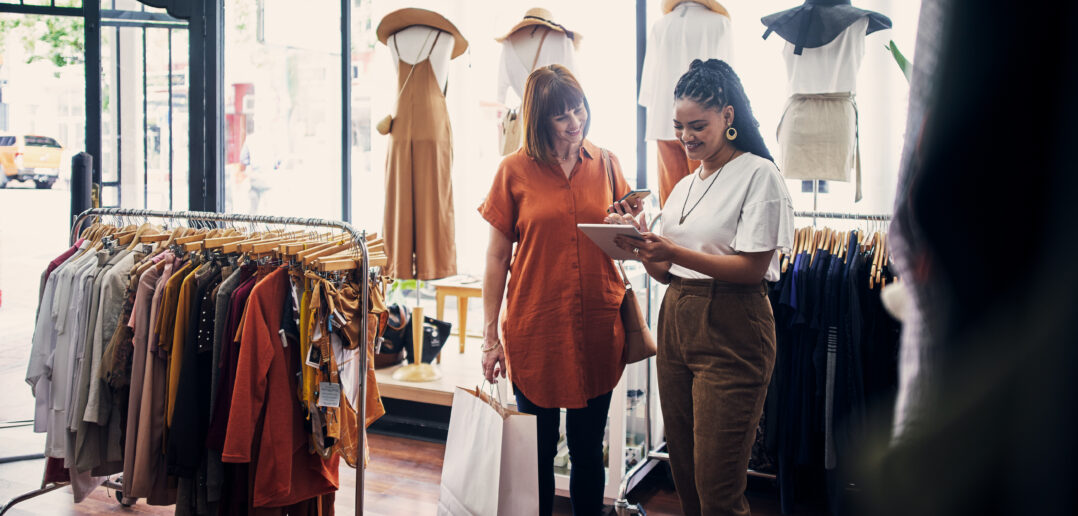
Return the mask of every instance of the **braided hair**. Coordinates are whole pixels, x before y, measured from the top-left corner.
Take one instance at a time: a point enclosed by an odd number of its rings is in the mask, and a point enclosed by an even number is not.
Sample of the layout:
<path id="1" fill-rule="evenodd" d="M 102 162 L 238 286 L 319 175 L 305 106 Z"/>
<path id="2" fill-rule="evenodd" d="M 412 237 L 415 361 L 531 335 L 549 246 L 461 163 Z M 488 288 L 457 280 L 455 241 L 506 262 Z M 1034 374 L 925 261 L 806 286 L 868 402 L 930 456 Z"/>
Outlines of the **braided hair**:
<path id="1" fill-rule="evenodd" d="M 752 113 L 750 105 L 739 78 L 727 62 L 715 58 L 705 61 L 694 59 L 686 73 L 680 77 L 674 91 L 675 100 L 687 99 L 696 102 L 706 109 L 710 107 L 720 111 L 729 104 L 734 110 L 734 118 L 732 126 L 737 132 L 737 138 L 730 142 L 739 150 L 752 153 L 772 161 L 774 161 L 764 142 L 759 129 L 759 124 Z"/>

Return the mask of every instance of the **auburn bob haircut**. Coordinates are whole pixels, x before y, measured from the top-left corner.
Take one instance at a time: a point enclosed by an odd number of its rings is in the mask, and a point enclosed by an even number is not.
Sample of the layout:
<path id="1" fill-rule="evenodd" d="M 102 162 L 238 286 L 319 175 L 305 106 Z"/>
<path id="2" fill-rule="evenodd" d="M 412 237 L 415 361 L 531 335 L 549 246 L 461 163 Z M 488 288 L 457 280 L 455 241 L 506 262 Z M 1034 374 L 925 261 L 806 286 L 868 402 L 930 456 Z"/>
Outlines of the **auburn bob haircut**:
<path id="1" fill-rule="evenodd" d="M 578 107 L 582 102 L 588 115 L 583 128 L 583 137 L 587 137 L 591 121 L 591 113 L 589 104 L 578 82 L 568 69 L 563 66 L 555 64 L 539 68 L 530 74 L 526 83 L 522 108 L 524 135 L 523 149 L 527 155 L 540 162 L 557 163 L 553 147 L 552 118 Z"/>

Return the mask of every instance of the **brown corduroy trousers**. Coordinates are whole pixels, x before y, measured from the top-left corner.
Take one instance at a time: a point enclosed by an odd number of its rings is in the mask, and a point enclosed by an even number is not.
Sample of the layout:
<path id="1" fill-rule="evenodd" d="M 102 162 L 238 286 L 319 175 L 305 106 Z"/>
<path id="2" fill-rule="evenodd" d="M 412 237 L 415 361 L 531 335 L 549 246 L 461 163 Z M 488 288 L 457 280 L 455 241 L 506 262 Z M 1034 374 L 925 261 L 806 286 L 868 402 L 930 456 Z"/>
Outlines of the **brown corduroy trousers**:
<path id="1" fill-rule="evenodd" d="M 673 477 L 685 515 L 750 515 L 749 506 L 744 495 L 747 479 L 747 465 L 775 360 L 775 339 L 774 320 L 764 285 L 740 285 L 711 280 L 687 280 L 675 278 L 666 293 L 659 318 L 657 365 L 659 390 Z"/>

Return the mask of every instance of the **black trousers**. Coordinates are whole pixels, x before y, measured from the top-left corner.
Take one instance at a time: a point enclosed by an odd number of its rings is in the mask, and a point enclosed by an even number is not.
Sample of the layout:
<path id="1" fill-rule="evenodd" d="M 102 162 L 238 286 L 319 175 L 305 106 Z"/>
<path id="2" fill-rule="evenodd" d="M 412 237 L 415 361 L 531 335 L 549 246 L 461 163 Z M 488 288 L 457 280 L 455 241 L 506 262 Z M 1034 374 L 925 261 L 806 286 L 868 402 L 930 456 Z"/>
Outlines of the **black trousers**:
<path id="1" fill-rule="evenodd" d="M 588 400 L 586 408 L 566 409 L 566 437 L 571 464 L 570 479 L 570 499 L 574 516 L 596 516 L 602 513 L 605 481 L 605 465 L 603 461 L 603 441 L 611 397 L 610 392 Z M 538 407 L 526 398 L 515 386 L 514 391 L 519 412 L 537 415 L 537 437 L 539 496 L 539 516 L 548 516 L 552 514 L 554 491 L 554 459 L 556 455 L 560 433 L 561 408 Z"/>

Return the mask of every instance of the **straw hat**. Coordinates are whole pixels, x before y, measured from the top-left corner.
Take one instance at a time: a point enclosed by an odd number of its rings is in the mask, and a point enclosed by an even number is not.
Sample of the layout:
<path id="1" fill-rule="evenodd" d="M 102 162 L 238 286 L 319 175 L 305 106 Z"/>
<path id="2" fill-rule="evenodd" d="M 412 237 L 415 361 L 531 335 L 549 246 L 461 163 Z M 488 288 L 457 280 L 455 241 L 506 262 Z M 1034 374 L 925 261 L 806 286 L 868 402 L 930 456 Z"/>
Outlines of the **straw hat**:
<path id="1" fill-rule="evenodd" d="M 468 42 L 454 25 L 447 19 L 440 14 L 425 9 L 415 8 L 403 8 L 387 14 L 381 21 L 376 30 L 376 35 L 381 43 L 386 44 L 389 36 L 409 26 L 421 25 L 447 32 L 454 37 L 454 47 L 450 58 L 455 58 L 464 53 L 468 46 Z"/>
<path id="2" fill-rule="evenodd" d="M 663 14 L 668 14 L 678 5 L 682 3 L 689 2 L 697 3 L 703 5 L 714 12 L 730 17 L 730 16 L 726 8 L 714 0 L 664 0 L 662 7 Z"/>
<path id="3" fill-rule="evenodd" d="M 575 49 L 579 49 L 580 43 L 583 37 L 580 33 L 568 30 L 567 28 L 553 21 L 553 17 L 550 11 L 546 9 L 537 7 L 528 10 L 521 21 L 511 28 L 504 36 L 494 38 L 498 42 L 502 42 L 520 29 L 530 26 L 541 25 L 565 33 L 572 41 Z"/>

